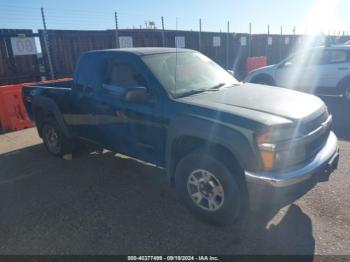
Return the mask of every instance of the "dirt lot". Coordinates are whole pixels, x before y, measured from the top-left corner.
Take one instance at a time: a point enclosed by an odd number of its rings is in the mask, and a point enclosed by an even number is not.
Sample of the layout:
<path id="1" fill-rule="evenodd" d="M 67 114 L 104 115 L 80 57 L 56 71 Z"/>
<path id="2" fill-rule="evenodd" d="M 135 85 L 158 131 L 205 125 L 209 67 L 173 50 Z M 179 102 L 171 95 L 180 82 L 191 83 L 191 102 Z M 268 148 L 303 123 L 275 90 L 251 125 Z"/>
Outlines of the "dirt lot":
<path id="1" fill-rule="evenodd" d="M 331 175 L 328 181 L 320 183 L 303 197 L 291 205 L 272 215 L 251 214 L 242 224 L 226 227 L 216 227 L 198 221 L 176 201 L 174 190 L 168 187 L 166 179 L 161 170 L 134 160 L 117 157 L 108 152 L 101 154 L 81 154 L 72 161 L 67 161 L 49 156 L 37 135 L 35 129 L 31 129 L 0 135 L 0 254 L 174 254 L 277 254 L 350 254 L 350 130 L 349 106 L 342 103 L 337 99 L 328 99 L 327 103 L 334 116 L 334 129 L 340 140 L 341 157 L 338 170 Z"/>

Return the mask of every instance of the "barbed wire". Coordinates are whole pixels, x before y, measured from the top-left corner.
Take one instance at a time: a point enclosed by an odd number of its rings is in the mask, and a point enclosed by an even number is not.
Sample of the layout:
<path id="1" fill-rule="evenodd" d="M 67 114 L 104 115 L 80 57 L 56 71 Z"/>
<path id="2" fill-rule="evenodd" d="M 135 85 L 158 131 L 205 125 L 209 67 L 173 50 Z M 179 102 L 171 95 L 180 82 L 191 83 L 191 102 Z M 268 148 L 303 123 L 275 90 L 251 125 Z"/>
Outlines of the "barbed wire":
<path id="1" fill-rule="evenodd" d="M 98 30 L 115 29 L 114 11 L 91 10 L 77 9 L 55 8 L 44 8 L 48 29 L 58 29 L 67 30 L 71 29 L 78 30 Z M 42 21 L 40 11 L 40 6 L 8 4 L 0 4 L 0 28 L 17 29 L 34 29 L 32 30 L 42 29 Z M 144 22 L 154 21 L 157 28 L 161 30 L 161 17 L 149 16 L 146 14 L 127 12 L 117 10 L 120 29 L 147 28 Z M 178 30 L 199 31 L 199 18 L 184 18 L 180 16 L 175 16 L 171 17 L 164 17 L 165 25 L 165 29 L 172 30 Z M 212 19 L 206 18 L 202 18 L 202 32 L 227 32 L 227 20 L 220 18 L 222 26 L 217 26 L 217 28 L 208 27 L 206 23 Z M 327 35 L 330 32 L 337 35 L 342 34 L 348 34 L 350 29 L 345 29 L 337 30 L 330 28 L 323 33 Z M 285 34 L 293 34 L 293 26 L 282 33 Z M 230 22 L 230 32 L 235 32 L 235 24 Z M 305 34 L 304 30 L 299 29 L 300 34 Z M 279 31 L 279 26 L 273 28 Z M 273 34 L 271 29 L 270 34 Z M 248 31 L 248 26 L 246 32 Z"/>

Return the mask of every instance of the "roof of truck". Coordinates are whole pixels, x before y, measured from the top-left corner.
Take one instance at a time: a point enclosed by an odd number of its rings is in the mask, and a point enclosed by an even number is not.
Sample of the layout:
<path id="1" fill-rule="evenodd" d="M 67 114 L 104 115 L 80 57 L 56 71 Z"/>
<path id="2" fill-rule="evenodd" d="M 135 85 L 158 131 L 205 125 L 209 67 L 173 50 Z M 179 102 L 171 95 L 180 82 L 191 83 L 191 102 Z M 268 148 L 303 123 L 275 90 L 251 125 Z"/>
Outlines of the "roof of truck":
<path id="1" fill-rule="evenodd" d="M 98 50 L 90 51 L 87 53 L 104 52 L 123 52 L 130 53 L 141 56 L 144 55 L 156 54 L 165 53 L 185 52 L 191 52 L 195 51 L 190 49 L 176 48 L 172 48 L 152 47 L 139 47 L 137 48 L 126 48 L 114 49 L 110 49 Z"/>

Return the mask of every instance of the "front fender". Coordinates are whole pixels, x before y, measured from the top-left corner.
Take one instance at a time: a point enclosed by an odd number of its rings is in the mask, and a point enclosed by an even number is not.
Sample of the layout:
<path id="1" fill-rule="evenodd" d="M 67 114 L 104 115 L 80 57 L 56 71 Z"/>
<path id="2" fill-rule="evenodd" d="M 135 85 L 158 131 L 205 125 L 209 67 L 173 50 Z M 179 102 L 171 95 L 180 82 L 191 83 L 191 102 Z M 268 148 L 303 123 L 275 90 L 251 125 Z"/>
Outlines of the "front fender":
<path id="1" fill-rule="evenodd" d="M 211 144 L 216 144 L 224 147 L 234 155 L 240 166 L 244 170 L 256 170 L 259 165 L 259 163 L 255 148 L 253 145 L 253 133 L 251 130 L 247 129 L 220 121 L 220 120 L 201 118 L 180 117 L 173 121 L 170 125 L 167 139 L 166 152 L 166 166 L 168 178 L 171 179 L 175 167 L 172 164 L 172 148 L 177 138 L 187 136 L 201 139 Z"/>

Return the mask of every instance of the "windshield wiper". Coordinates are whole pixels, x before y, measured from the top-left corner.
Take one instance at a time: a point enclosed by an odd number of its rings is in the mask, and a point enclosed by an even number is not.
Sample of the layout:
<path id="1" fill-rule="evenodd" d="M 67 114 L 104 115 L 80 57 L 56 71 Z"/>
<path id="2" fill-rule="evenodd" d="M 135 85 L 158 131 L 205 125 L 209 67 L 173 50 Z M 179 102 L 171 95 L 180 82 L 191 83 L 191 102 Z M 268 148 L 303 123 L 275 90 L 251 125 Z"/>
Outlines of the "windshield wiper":
<path id="1" fill-rule="evenodd" d="M 185 92 L 175 97 L 177 98 L 182 97 L 189 96 L 200 93 L 204 92 L 220 90 L 219 89 L 224 86 L 229 87 L 235 86 L 240 84 L 230 84 L 222 82 L 223 83 L 219 83 L 209 88 L 203 89 L 191 90 L 187 92 Z"/>
<path id="2" fill-rule="evenodd" d="M 219 83 L 215 85 L 208 89 L 211 90 L 217 90 L 221 88 L 222 87 L 228 88 L 231 87 L 236 86 L 241 84 L 238 83 Z"/>
<path id="3" fill-rule="evenodd" d="M 177 98 L 189 96 L 200 93 L 208 91 L 208 89 L 198 89 L 196 90 L 191 90 L 187 92 L 185 92 L 175 97 Z"/>
<path id="4" fill-rule="evenodd" d="M 226 85 L 226 83 L 222 82 L 223 83 L 219 83 L 209 88 L 209 90 L 215 90 L 220 88 Z"/>

